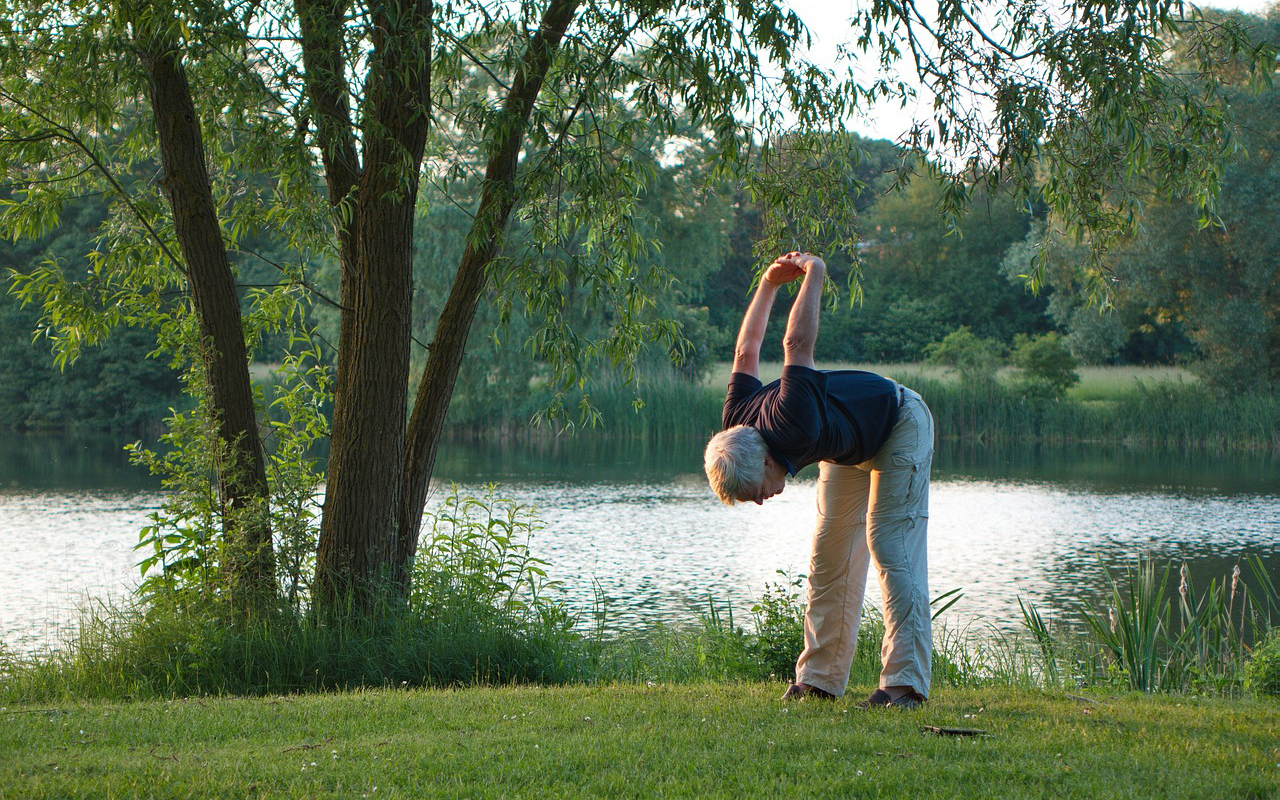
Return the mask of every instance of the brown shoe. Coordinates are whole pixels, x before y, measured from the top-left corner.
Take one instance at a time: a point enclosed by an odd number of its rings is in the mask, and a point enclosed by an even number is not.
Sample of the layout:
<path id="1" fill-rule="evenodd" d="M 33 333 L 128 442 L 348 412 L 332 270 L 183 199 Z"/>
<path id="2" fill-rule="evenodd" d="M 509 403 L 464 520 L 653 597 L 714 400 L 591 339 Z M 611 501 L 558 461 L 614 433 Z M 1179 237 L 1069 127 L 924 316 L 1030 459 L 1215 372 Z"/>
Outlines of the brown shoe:
<path id="1" fill-rule="evenodd" d="M 820 688 L 801 683 L 792 683 L 784 693 L 781 698 L 783 700 L 798 700 L 809 699 L 836 700 L 837 696 Z"/>

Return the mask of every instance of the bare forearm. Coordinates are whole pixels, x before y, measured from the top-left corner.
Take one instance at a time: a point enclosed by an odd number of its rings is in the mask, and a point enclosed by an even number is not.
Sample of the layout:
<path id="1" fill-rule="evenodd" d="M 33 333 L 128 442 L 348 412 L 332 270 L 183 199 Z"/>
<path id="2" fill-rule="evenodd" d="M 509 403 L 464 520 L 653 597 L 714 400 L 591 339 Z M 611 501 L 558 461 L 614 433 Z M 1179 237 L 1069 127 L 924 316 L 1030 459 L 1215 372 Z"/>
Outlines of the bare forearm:
<path id="1" fill-rule="evenodd" d="M 735 348 L 733 371 L 744 373 L 758 377 L 760 349 L 778 287 L 771 282 L 762 280 L 747 309 L 741 326 Z"/>
<path id="2" fill-rule="evenodd" d="M 784 340 L 785 364 L 813 368 L 815 364 L 814 353 L 818 334 L 822 292 L 825 279 L 825 264 L 820 259 L 809 257 L 805 265 L 805 277 L 799 293 L 792 307 Z"/>

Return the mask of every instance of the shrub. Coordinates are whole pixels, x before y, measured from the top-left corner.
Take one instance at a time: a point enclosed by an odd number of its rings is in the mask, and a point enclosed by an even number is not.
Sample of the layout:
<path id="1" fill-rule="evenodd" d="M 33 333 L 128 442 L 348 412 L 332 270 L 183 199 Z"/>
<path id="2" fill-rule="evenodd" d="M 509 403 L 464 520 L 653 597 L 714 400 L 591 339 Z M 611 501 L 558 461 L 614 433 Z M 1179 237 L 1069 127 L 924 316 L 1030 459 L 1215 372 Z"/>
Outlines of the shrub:
<path id="1" fill-rule="evenodd" d="M 1067 389 L 1079 381 L 1076 360 L 1059 334 L 1051 332 L 1034 338 L 1021 334 L 1016 335 L 1012 360 L 1020 371 L 1016 379 L 1017 387 L 1026 395 L 1035 397 L 1058 398 L 1065 396 Z"/>
<path id="2" fill-rule="evenodd" d="M 785 582 L 768 584 L 760 600 L 752 609 L 756 627 L 756 635 L 750 646 L 752 654 L 768 675 L 784 678 L 793 674 L 796 660 L 804 645 L 803 623 L 805 608 L 800 591 L 804 576 L 789 577 L 784 571 L 779 571 Z"/>
<path id="3" fill-rule="evenodd" d="M 967 326 L 962 326 L 939 341 L 926 347 L 926 359 L 929 363 L 949 366 L 957 370 L 963 383 L 992 384 L 1003 355 L 1003 347 L 996 341 L 975 335 Z"/>
<path id="4" fill-rule="evenodd" d="M 1245 666 L 1245 689 L 1258 695 L 1280 696 L 1280 627 L 1271 630 L 1266 638 L 1255 650 Z"/>

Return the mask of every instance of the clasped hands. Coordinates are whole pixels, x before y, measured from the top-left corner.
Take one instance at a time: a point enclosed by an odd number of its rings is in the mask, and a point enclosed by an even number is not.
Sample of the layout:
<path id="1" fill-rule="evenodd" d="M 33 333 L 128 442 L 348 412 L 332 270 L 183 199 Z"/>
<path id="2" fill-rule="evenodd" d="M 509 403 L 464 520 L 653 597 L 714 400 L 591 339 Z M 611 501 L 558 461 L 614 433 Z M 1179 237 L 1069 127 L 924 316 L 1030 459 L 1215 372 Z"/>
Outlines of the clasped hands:
<path id="1" fill-rule="evenodd" d="M 762 280 L 766 283 L 776 286 L 782 286 L 815 270 L 819 270 L 818 274 L 821 278 L 825 265 L 822 259 L 809 253 L 802 253 L 798 251 L 792 251 L 776 259 L 766 270 Z"/>

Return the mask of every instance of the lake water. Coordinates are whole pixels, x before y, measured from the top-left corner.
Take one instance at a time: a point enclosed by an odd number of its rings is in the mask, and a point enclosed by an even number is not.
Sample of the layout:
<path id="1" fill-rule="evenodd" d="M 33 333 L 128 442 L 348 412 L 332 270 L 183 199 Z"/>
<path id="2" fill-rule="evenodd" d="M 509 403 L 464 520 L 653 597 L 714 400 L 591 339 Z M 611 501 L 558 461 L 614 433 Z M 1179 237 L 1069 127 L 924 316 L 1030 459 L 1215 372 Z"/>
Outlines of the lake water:
<path id="1" fill-rule="evenodd" d="M 1120 448 L 1003 448 L 940 447 L 935 463 L 930 526 L 930 582 L 934 595 L 959 587 L 965 596 L 946 616 L 949 627 L 1019 626 L 1018 597 L 1028 598 L 1051 614 L 1071 613 L 1076 603 L 1094 601 L 1106 587 L 1105 568 L 1119 569 L 1140 555 L 1190 566 L 1198 585 L 1227 574 L 1243 555 L 1261 555 L 1274 579 L 1280 583 L 1280 461 L 1274 453 L 1218 454 L 1139 451 Z M 701 476 L 701 444 L 679 446 L 580 439 L 512 445 L 454 443 L 442 450 L 430 504 L 439 503 L 451 481 L 478 492 L 488 482 L 498 483 L 500 495 L 535 507 L 545 527 L 530 542 L 534 554 L 550 563 L 549 576 L 563 582 L 566 599 L 580 613 L 591 612 L 597 585 L 608 600 L 608 625 L 619 634 L 658 622 L 694 622 L 711 597 L 744 615 L 779 570 L 798 575 L 806 569 L 814 512 L 815 470 L 807 471 L 765 506 L 722 507 Z M 123 598 L 139 578 L 133 546 L 139 529 L 162 499 L 154 480 L 131 465 L 112 438 L 7 434 L 0 444 L 0 640 L 13 651 L 28 651 L 54 642 L 82 604 Z M 869 581 L 869 601 L 879 601 L 874 579 Z"/>

